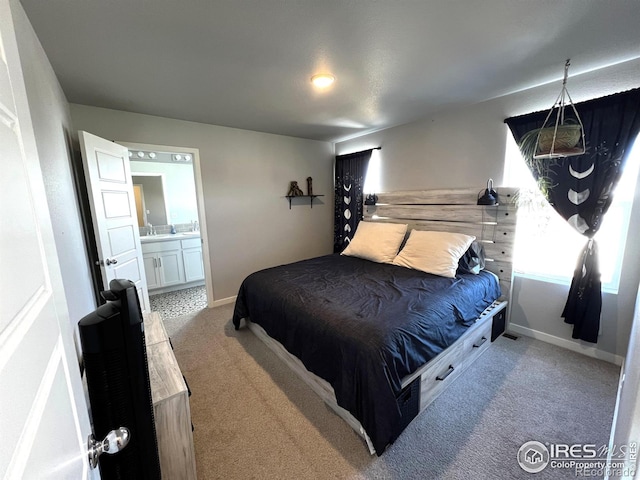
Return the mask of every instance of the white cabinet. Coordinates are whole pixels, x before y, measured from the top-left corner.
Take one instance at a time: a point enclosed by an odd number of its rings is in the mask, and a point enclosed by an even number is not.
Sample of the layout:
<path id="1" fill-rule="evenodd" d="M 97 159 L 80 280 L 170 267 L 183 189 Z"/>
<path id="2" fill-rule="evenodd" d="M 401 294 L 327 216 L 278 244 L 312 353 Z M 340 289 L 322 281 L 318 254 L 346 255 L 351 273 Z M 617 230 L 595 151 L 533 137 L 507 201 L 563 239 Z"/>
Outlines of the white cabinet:
<path id="1" fill-rule="evenodd" d="M 196 281 L 204 279 L 204 268 L 202 251 L 201 238 L 194 238 L 192 239 L 182 240 L 182 251 L 185 277 L 185 281 L 188 282 Z"/>
<path id="2" fill-rule="evenodd" d="M 157 270 L 157 253 L 143 253 L 143 261 L 146 277 L 147 283 L 147 287 L 149 290 L 161 287 L 159 274 Z"/>
<path id="3" fill-rule="evenodd" d="M 158 254 L 158 270 L 160 274 L 160 280 L 161 286 L 169 286 L 184 283 L 184 270 L 181 253 L 180 249 L 168 252 L 163 252 Z"/>
<path id="4" fill-rule="evenodd" d="M 201 238 L 181 238 L 177 235 L 170 238 L 161 238 L 150 240 L 145 240 L 142 244 L 143 259 L 147 280 L 148 290 L 166 288 L 168 292 L 172 287 L 193 282 L 201 282 L 205 279 Z"/>
<path id="5" fill-rule="evenodd" d="M 149 289 L 167 287 L 180 284 L 185 283 L 184 266 L 181 246 L 179 240 L 171 241 L 144 243 L 142 246 L 145 271 L 147 278 L 147 284 Z"/>

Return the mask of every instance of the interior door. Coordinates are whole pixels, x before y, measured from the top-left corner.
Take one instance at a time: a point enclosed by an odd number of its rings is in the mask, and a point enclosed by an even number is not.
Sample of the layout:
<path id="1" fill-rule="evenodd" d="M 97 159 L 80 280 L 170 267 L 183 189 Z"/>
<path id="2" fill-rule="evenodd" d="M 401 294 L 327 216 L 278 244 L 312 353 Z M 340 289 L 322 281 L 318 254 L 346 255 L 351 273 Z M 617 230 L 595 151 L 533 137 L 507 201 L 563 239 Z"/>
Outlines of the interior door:
<path id="1" fill-rule="evenodd" d="M 150 311 L 148 291 L 138 227 L 138 222 L 127 148 L 115 143 L 83 131 L 78 131 L 96 242 L 100 259 L 95 259 L 99 264 L 105 291 L 112 279 L 118 278 L 127 279 L 135 283 L 137 288 L 142 310 L 146 312 Z"/>
<path id="2" fill-rule="evenodd" d="M 97 471 L 88 469 L 86 441 L 91 430 L 73 338 L 73 332 L 64 298 L 63 286 L 28 105 L 23 75 L 19 59 L 9 0 L 0 0 L 0 156 L 3 172 L 0 176 L 0 201 L 3 227 L 0 242 L 0 431 L 2 438 L 0 453 L 0 479 L 99 478 Z"/>

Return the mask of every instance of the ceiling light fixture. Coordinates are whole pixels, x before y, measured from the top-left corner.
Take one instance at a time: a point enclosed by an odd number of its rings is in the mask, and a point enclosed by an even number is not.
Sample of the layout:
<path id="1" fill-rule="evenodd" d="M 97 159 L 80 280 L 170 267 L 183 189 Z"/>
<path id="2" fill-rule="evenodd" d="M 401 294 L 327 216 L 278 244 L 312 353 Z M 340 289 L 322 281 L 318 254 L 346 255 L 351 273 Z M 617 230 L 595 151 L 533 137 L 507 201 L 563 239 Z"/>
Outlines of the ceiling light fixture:
<path id="1" fill-rule="evenodd" d="M 153 159 L 156 158 L 156 154 L 155 152 L 151 152 L 147 155 L 149 155 L 149 158 Z"/>
<path id="2" fill-rule="evenodd" d="M 140 151 L 137 154 L 138 157 L 140 158 L 144 158 L 144 152 Z"/>
<path id="3" fill-rule="evenodd" d="M 328 74 L 318 74 L 311 77 L 311 81 L 316 87 L 321 88 L 325 88 L 329 86 L 334 83 L 335 79 L 334 75 Z"/>

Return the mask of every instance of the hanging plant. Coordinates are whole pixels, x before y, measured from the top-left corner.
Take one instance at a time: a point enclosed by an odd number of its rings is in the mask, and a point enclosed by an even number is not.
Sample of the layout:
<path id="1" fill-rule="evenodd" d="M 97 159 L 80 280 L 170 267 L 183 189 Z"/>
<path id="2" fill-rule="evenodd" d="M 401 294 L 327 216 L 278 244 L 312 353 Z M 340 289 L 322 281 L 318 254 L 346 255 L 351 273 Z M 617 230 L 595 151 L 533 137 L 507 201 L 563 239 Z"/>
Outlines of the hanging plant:
<path id="1" fill-rule="evenodd" d="M 557 158 L 534 158 L 538 147 L 538 137 L 542 129 L 535 129 L 526 133 L 522 138 L 518 146 L 527 166 L 533 174 L 542 195 L 549 201 L 549 195 L 550 191 L 555 185 L 550 176 L 550 166 L 557 164 Z"/>
<path id="2" fill-rule="evenodd" d="M 572 101 L 566 86 L 568 77 L 569 60 L 565 62 L 563 83 L 561 91 L 544 121 L 541 128 L 535 129 L 528 132 L 520 139 L 519 147 L 525 161 L 535 177 L 542 194 L 549 200 L 551 189 L 555 186 L 550 177 L 550 167 L 557 165 L 558 159 L 585 154 L 585 147 L 584 128 L 579 115 Z"/>

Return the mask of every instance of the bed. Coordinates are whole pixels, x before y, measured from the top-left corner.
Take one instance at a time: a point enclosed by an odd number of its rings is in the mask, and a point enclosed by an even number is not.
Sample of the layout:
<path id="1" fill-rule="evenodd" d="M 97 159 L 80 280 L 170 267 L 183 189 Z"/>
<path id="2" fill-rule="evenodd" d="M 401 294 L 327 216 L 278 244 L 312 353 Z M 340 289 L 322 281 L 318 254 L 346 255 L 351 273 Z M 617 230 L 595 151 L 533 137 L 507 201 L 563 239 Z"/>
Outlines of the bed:
<path id="1" fill-rule="evenodd" d="M 459 236 L 472 235 L 484 246 L 487 267 L 481 272 L 469 273 L 458 271 L 449 277 L 355 256 L 334 254 L 262 270 L 246 277 L 239 291 L 232 320 L 237 330 L 243 322 L 297 373 L 365 440 L 371 453 L 382 454 L 416 415 L 428 405 L 484 351 L 502 330 L 511 289 L 511 255 L 515 222 L 514 189 L 499 189 L 500 206 L 476 206 L 477 189 L 379 193 L 377 206 L 365 206 L 365 227 L 386 223 L 391 230 L 406 224 L 409 234 L 402 251 L 408 251 L 413 236 L 430 235 L 434 232 L 449 232 Z"/>

